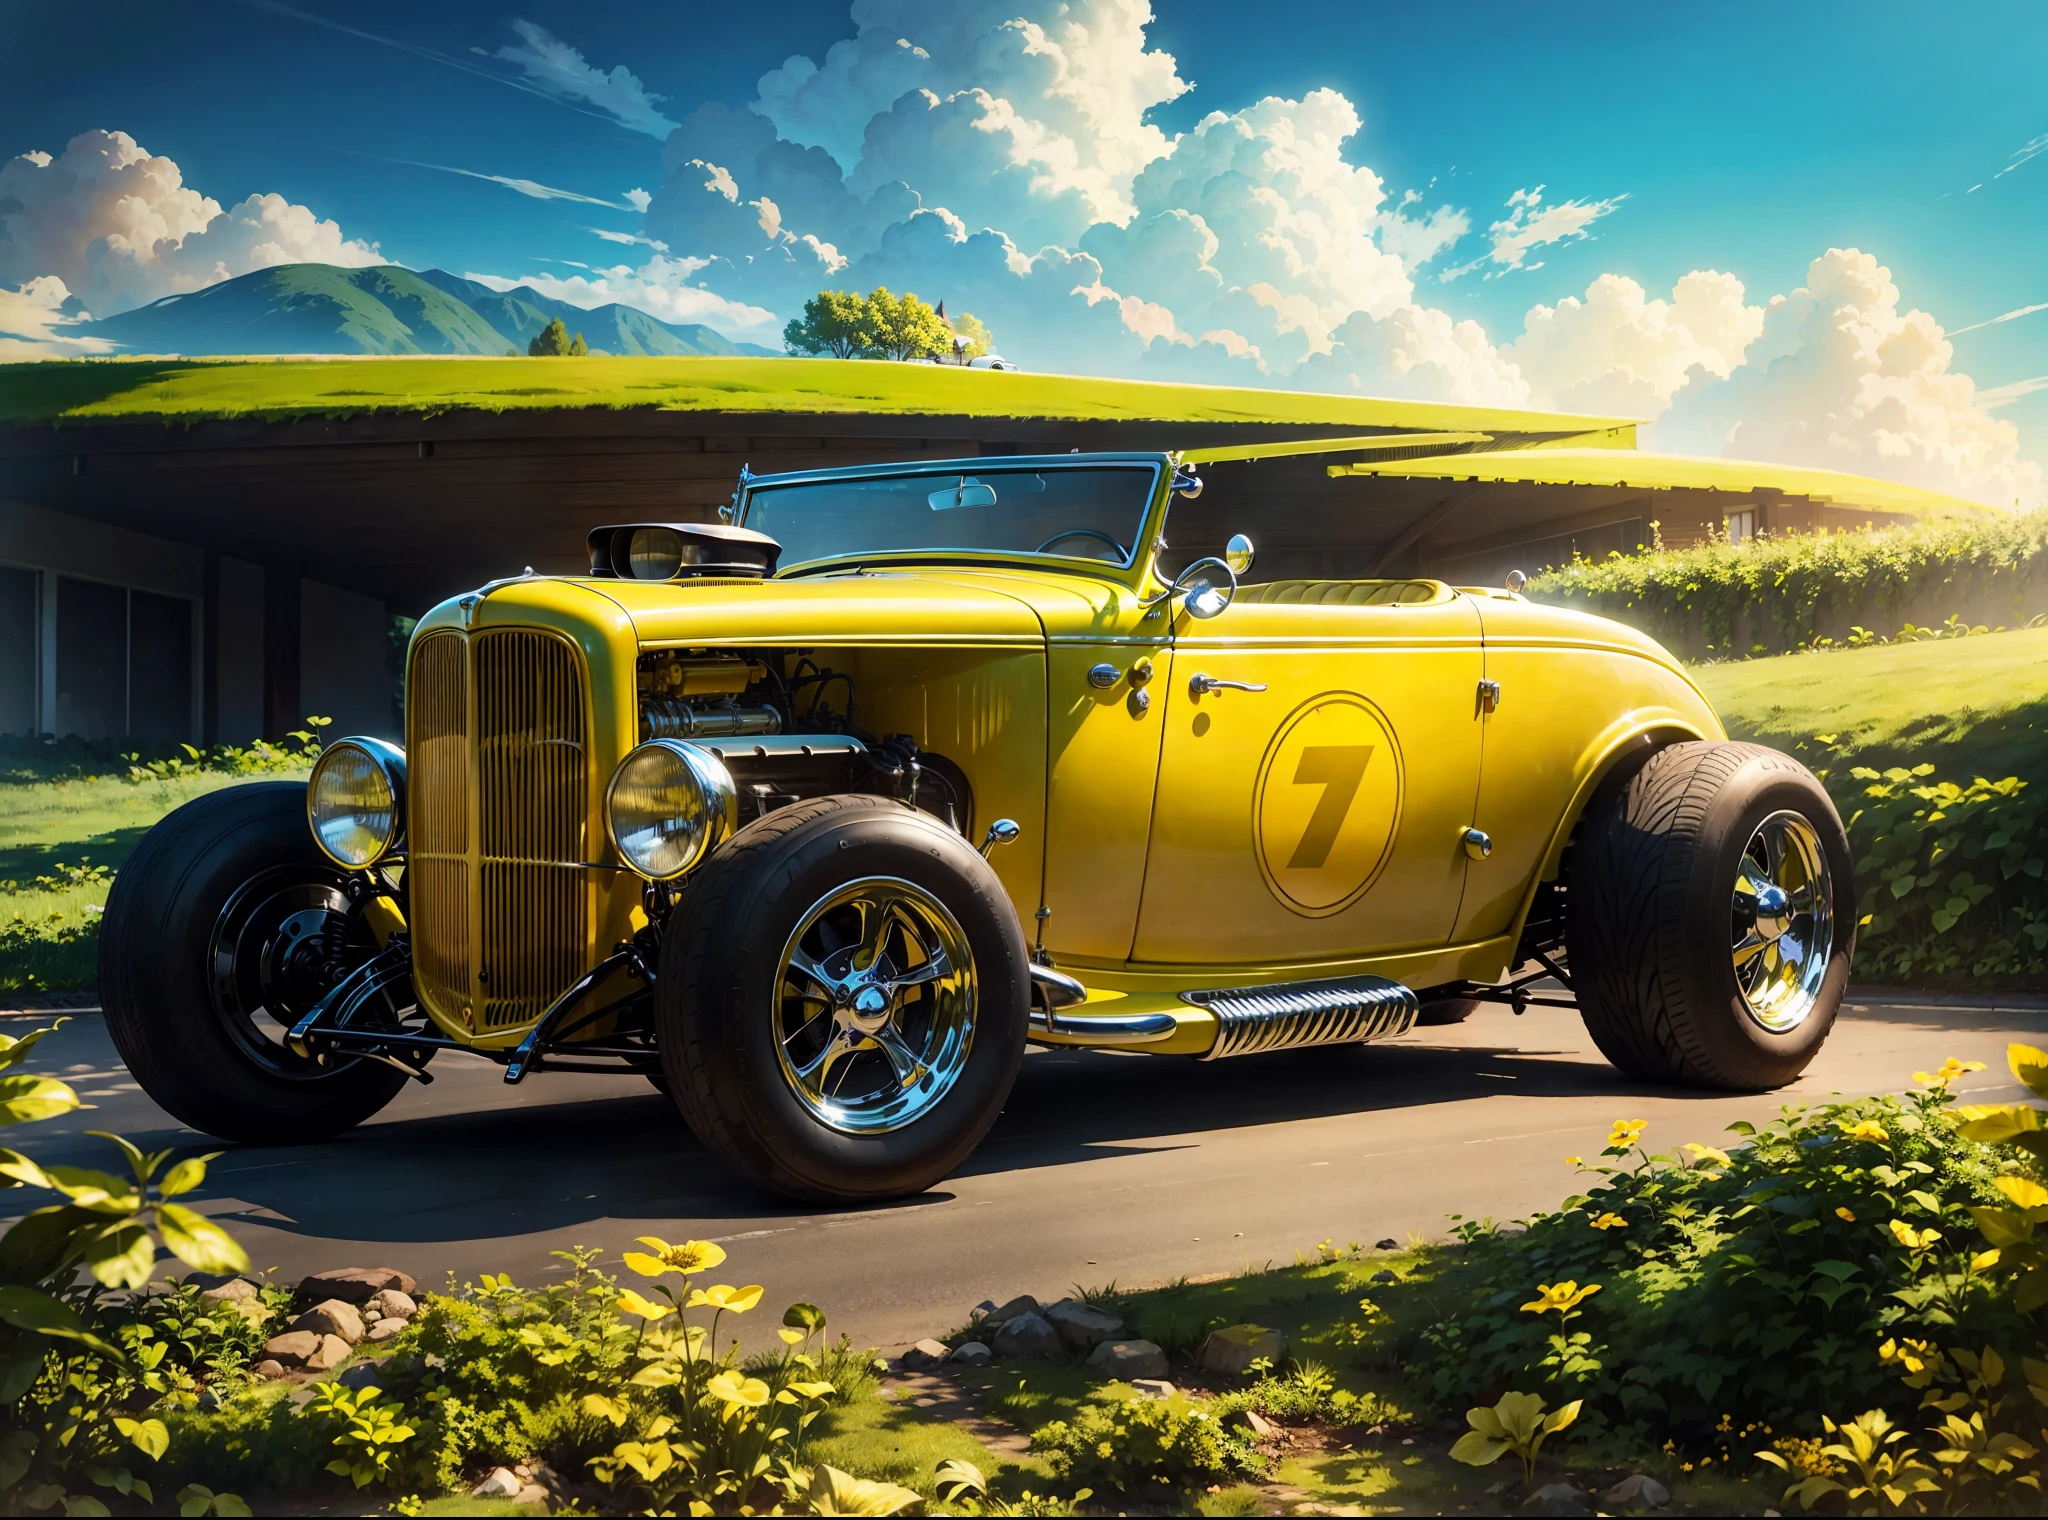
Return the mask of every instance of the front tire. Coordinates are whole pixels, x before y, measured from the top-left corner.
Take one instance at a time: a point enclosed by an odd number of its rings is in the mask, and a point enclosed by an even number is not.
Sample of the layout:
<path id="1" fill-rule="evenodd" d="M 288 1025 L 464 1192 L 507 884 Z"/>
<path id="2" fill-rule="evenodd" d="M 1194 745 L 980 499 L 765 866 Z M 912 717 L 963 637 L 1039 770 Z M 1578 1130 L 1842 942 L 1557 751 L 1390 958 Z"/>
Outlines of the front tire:
<path id="1" fill-rule="evenodd" d="M 1567 897 L 1567 942 L 1573 986 L 1589 1033 L 1612 1064 L 1640 1080 L 1728 1090 L 1764 1091 L 1794 1081 L 1817 1054 L 1832 1025 L 1849 980 L 1856 898 L 1848 837 L 1833 803 L 1813 774 L 1789 756 L 1751 744 L 1686 742 L 1663 748 L 1623 783 L 1596 797 L 1574 852 Z"/>
<path id="2" fill-rule="evenodd" d="M 803 1201 L 858 1203 L 916 1194 L 951 1173 L 980 1142 L 1006 1102 L 1022 1058 L 1030 1003 L 1029 963 L 1020 924 L 994 872 L 958 834 L 899 801 L 844 794 L 786 806 L 752 823 L 706 864 L 671 918 L 662 943 L 656 1007 L 662 1065 L 682 1113 L 700 1139 L 753 1183 Z"/>
<path id="3" fill-rule="evenodd" d="M 383 1108 L 407 1082 L 405 1075 L 377 1062 L 347 1059 L 326 1067 L 285 1049 L 281 1033 L 313 1006 L 343 970 L 375 951 L 359 919 L 349 913 L 344 874 L 315 847 L 306 819 L 304 783 L 239 784 L 195 799 L 160 820 L 119 870 L 104 913 L 100 953 L 100 991 L 109 1034 L 143 1091 L 176 1119 L 207 1134 L 251 1145 L 318 1141 L 359 1124 Z"/>

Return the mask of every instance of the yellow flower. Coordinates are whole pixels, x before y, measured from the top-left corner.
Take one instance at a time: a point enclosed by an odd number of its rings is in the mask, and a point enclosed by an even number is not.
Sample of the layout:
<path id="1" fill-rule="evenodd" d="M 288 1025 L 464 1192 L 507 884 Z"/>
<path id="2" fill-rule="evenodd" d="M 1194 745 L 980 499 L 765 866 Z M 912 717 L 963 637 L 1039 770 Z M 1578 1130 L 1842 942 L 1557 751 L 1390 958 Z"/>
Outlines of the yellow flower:
<path id="1" fill-rule="evenodd" d="M 1576 1166 L 1580 1166 L 1584 1164 L 1582 1158 L 1575 1155 L 1565 1157 L 1565 1163 Z"/>
<path id="2" fill-rule="evenodd" d="M 1928 1249 L 1940 1239 L 1940 1232 L 1932 1226 L 1920 1231 L 1900 1220 L 1890 1220 L 1889 1229 L 1895 1239 L 1909 1250 L 1918 1251 Z"/>
<path id="3" fill-rule="evenodd" d="M 1986 1069 L 1985 1063 L 1976 1061 L 1962 1061 L 1949 1056 L 1934 1073 L 1916 1072 L 1913 1077 L 1916 1082 L 1931 1088 L 1945 1088 L 1958 1077 L 1969 1073 Z"/>
<path id="4" fill-rule="evenodd" d="M 1606 1212 L 1590 1220 L 1591 1227 L 1604 1231 L 1616 1228 L 1627 1228 L 1628 1221 L 1623 1217 L 1611 1212 Z"/>
<path id="5" fill-rule="evenodd" d="M 1614 1120 L 1607 1142 L 1607 1149 L 1625 1149 L 1636 1144 L 1647 1127 L 1647 1120 Z"/>
<path id="6" fill-rule="evenodd" d="M 1863 1120 L 1852 1124 L 1844 1122 L 1840 1126 L 1848 1138 L 1887 1144 L 1889 1140 L 1888 1132 L 1879 1124 L 1870 1120 Z"/>
<path id="7" fill-rule="evenodd" d="M 1968 1270 L 1973 1274 L 1984 1272 L 1997 1265 L 2001 1255 L 2000 1249 L 1994 1247 L 1971 1257 Z"/>
<path id="8" fill-rule="evenodd" d="M 1838 1206 L 1834 1212 L 1837 1217 L 1845 1222 L 1852 1223 L 1856 1222 L 1856 1216 L 1847 1206 Z"/>
<path id="9" fill-rule="evenodd" d="M 666 1316 L 674 1312 L 672 1307 L 654 1303 L 631 1289 L 624 1289 L 617 1301 L 617 1306 L 622 1312 L 652 1321 Z"/>
<path id="10" fill-rule="evenodd" d="M 762 1408 L 770 1401 L 770 1390 L 768 1384 L 760 1379 L 747 1377 L 741 1372 L 730 1370 L 712 1376 L 707 1385 L 707 1392 L 727 1406 L 726 1413 L 730 1416 L 746 1409 Z"/>
<path id="11" fill-rule="evenodd" d="M 1539 1285 L 1540 1298 L 1520 1306 L 1521 1312 L 1544 1313 L 1551 1312 L 1568 1313 L 1593 1294 L 1601 1290 L 1601 1285 L 1589 1284 L 1582 1288 L 1574 1281 L 1566 1280 L 1553 1285 Z"/>
<path id="12" fill-rule="evenodd" d="M 726 1252 L 717 1244 L 704 1241 L 688 1241 L 673 1245 L 655 1237 L 638 1237 L 638 1242 L 649 1247 L 651 1253 L 627 1252 L 623 1258 L 625 1264 L 640 1275 L 654 1277 L 671 1273 L 686 1276 L 717 1267 L 726 1260 Z"/>
<path id="13" fill-rule="evenodd" d="M 1684 1148 L 1692 1153 L 1698 1160 L 1710 1160 L 1721 1166 L 1728 1166 L 1732 1164 L 1732 1158 L 1726 1152 L 1714 1147 L 1690 1141 Z"/>
<path id="14" fill-rule="evenodd" d="M 737 1289 L 729 1285 L 716 1285 L 707 1290 L 693 1290 L 687 1302 L 688 1308 L 709 1307 L 737 1313 L 747 1312 L 758 1304 L 765 1292 L 759 1284 Z"/>

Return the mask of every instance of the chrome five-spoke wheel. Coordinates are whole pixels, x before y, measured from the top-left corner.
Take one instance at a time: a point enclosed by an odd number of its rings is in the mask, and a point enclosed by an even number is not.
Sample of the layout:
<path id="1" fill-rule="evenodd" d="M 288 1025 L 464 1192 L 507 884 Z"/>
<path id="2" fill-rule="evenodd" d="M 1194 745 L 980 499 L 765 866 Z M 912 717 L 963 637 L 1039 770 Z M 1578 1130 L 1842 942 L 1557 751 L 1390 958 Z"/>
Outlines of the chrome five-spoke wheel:
<path id="1" fill-rule="evenodd" d="M 1800 813 L 1780 810 L 1758 824 L 1738 865 L 1732 900 L 1731 947 L 1736 976 L 1749 1016 L 1772 1033 L 1787 1032 L 1802 1023 L 1816 1006 L 1835 947 L 1834 896 L 1825 850 L 1813 823 Z"/>
<path id="2" fill-rule="evenodd" d="M 973 959 L 966 932 L 939 897 L 904 879 L 880 876 L 851 882 L 817 901 L 802 915 L 783 952 L 779 977 L 777 1045 L 781 1069 L 799 1101 L 820 1123 L 846 1134 L 879 1134 L 913 1123 L 941 1101 L 966 1068 L 974 1039 L 976 999 Z"/>

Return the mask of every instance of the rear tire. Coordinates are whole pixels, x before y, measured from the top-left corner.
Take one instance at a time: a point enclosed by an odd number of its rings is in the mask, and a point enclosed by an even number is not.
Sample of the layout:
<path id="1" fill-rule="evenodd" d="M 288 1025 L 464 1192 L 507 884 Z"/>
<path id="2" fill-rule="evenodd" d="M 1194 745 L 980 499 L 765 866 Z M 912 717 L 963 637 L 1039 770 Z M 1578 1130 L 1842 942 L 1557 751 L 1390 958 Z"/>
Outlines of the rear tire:
<path id="1" fill-rule="evenodd" d="M 1688 742 L 1665 747 L 1632 775 L 1594 799 L 1574 853 L 1567 896 L 1567 942 L 1573 987 L 1589 1033 L 1612 1064 L 1640 1080 L 1730 1090 L 1766 1090 L 1795 1081 L 1824 1043 L 1848 984 L 1857 898 L 1847 835 L 1830 798 L 1810 771 L 1788 756 L 1751 744 Z"/>
<path id="2" fill-rule="evenodd" d="M 661 1062 L 682 1114 L 699 1140 L 761 1187 L 806 1201 L 858 1203 L 916 1194 L 948 1175 L 971 1153 L 1003 1109 L 1022 1059 L 1030 1001 L 1029 960 L 1017 916 L 994 873 L 969 844 L 942 823 L 890 798 L 842 794 L 784 806 L 741 830 L 703 869 L 671 916 L 663 939 L 656 993 Z"/>
<path id="3" fill-rule="evenodd" d="M 1422 1003 L 1416 1021 L 1416 1027 L 1435 1027 L 1462 1024 L 1483 1006 L 1482 1000 L 1465 998 L 1446 998 Z"/>
<path id="4" fill-rule="evenodd" d="M 106 906 L 100 949 L 100 988 L 109 1034 L 143 1091 L 176 1119 L 204 1133 L 251 1145 L 319 1141 L 361 1123 L 384 1107 L 406 1084 L 405 1075 L 377 1062 L 350 1059 L 327 1067 L 283 1049 L 279 1032 L 316 1003 L 338 972 L 375 951 L 341 891 L 346 878 L 315 846 L 306 820 L 304 783 L 239 784 L 195 799 L 160 820 L 120 868 Z"/>

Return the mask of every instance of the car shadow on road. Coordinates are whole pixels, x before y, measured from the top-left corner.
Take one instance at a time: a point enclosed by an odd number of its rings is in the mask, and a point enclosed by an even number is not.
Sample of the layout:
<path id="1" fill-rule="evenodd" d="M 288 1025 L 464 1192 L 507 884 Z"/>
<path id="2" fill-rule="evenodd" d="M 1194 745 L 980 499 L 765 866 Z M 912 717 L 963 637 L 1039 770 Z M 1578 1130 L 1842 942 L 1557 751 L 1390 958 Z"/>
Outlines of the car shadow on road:
<path id="1" fill-rule="evenodd" d="M 621 1221 L 690 1220 L 695 1233 L 745 1233 L 848 1212 L 807 1208 L 751 1187 L 699 1144 L 664 1098 L 631 1082 L 612 1090 L 585 1083 L 586 1096 L 547 1099 L 544 1080 L 515 1101 L 499 1101 L 500 1087 L 463 1085 L 464 1102 L 447 1112 L 395 1112 L 326 1144 L 292 1148 L 235 1147 L 213 1164 L 207 1192 L 240 1205 L 219 1217 L 312 1237 L 408 1242 L 494 1239 L 569 1230 L 588 1222 L 593 1239 L 611 1239 Z M 1714 1101 L 1728 1095 L 1637 1083 L 1598 1058 L 1573 1014 L 1533 1012 L 1520 1022 L 1484 1014 L 1462 1027 L 1422 1030 L 1383 1045 L 1293 1051 L 1213 1064 L 1115 1053 L 1033 1049 L 1011 1098 L 987 1139 L 956 1175 L 962 1181 L 1195 1146 L 1220 1131 L 1374 1113 L 1393 1113 L 1489 1098 Z M 2048 1027 L 2048 1014 L 1944 1008 L 1939 1020 L 1958 1031 Z M 168 1128 L 130 1135 L 145 1146 L 192 1146 L 191 1132 Z M 942 1191 L 878 1208 L 917 1209 L 948 1201 Z M 1887 1010 L 1857 1017 L 1894 1023 Z"/>
<path id="2" fill-rule="evenodd" d="M 219 1217 L 302 1235 L 405 1242 L 513 1237 L 617 1220 L 690 1219 L 696 1230 L 730 1232 L 819 1218 L 820 1212 L 754 1189 L 704 1149 L 660 1096 L 624 1087 L 616 1096 L 385 1118 L 326 1144 L 296 1148 L 236 1148 L 214 1162 L 208 1191 L 242 1206 Z M 963 1179 L 1194 1145 L 1202 1133 L 1452 1102 L 1512 1092 L 1525 1097 L 1626 1096 L 1647 1090 L 1580 1053 L 1430 1041 L 1354 1049 L 1292 1052 L 1215 1065 L 1091 1052 L 1033 1051 L 1001 1119 L 958 1175 Z M 917 1208 L 945 1201 L 944 1192 L 878 1207 Z M 140 1144 L 176 1143 L 187 1135 L 133 1135 Z"/>

